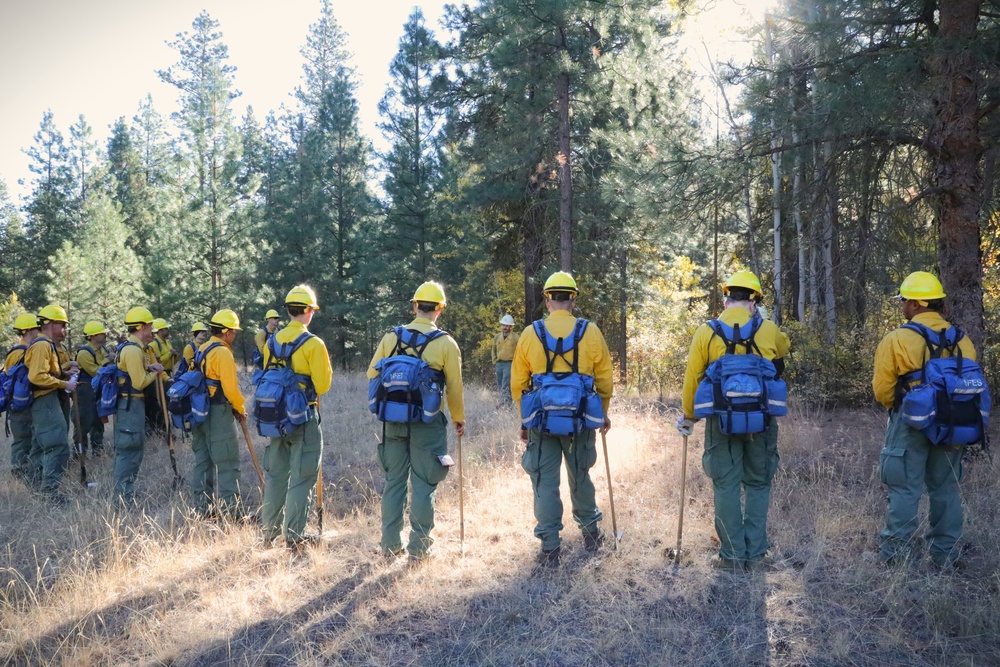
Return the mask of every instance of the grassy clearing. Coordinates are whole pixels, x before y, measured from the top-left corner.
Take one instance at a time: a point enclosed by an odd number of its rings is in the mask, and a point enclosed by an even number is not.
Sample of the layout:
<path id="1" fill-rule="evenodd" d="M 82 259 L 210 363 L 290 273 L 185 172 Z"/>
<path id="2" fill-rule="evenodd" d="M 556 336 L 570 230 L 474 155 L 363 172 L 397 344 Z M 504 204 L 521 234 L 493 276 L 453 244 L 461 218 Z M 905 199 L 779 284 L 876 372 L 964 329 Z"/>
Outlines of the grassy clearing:
<path id="1" fill-rule="evenodd" d="M 75 506 L 51 511 L 3 472 L 0 476 L 0 664 L 25 665 L 325 665 L 948 665 L 1000 664 L 1000 562 L 993 520 L 1000 497 L 996 465 L 982 459 L 966 467 L 965 492 L 969 568 L 961 574 L 940 577 L 921 564 L 888 571 L 877 563 L 875 538 L 883 520 L 884 498 L 875 473 L 885 417 L 868 411 L 798 413 L 782 421 L 780 472 L 775 480 L 770 527 L 775 572 L 738 577 L 709 569 L 713 549 L 711 485 L 700 470 L 701 430 L 690 441 L 683 561 L 675 566 L 664 555 L 676 540 L 680 439 L 670 426 L 676 414 L 659 403 L 619 402 L 608 439 L 619 529 L 625 533 L 619 551 L 588 557 L 567 509 L 563 567 L 553 572 L 534 571 L 530 482 L 521 470 L 514 414 L 494 411 L 495 396 L 481 387 L 468 389 L 469 434 L 464 438 L 466 555 L 460 557 L 456 474 L 439 487 L 435 560 L 415 568 L 378 557 L 380 472 L 373 451 L 378 425 L 365 410 L 363 377 L 337 378 L 334 393 L 324 403 L 325 546 L 294 557 L 282 549 L 262 549 L 256 528 L 198 521 L 188 514 L 188 492 L 173 493 L 166 447 L 152 442 L 140 475 L 141 512 L 120 515 L 109 506 L 111 457 L 89 462 L 98 487 L 87 492 L 74 488 Z M 593 471 L 607 530 L 611 528 L 604 463 L 600 458 Z M 260 499 L 248 455 L 244 452 L 245 498 L 255 508 Z M 190 449 L 177 444 L 182 474 L 192 466 Z"/>

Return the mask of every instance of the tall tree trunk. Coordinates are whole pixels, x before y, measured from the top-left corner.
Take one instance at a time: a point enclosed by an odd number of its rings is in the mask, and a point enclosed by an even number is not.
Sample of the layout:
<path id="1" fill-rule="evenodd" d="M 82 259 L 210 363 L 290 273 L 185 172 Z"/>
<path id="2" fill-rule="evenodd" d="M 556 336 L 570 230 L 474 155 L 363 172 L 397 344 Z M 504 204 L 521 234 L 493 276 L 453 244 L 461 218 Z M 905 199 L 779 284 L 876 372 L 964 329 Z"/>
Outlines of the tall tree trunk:
<path id="1" fill-rule="evenodd" d="M 559 126 L 560 202 L 559 210 L 560 230 L 560 268 L 564 271 L 571 272 L 572 260 L 572 205 L 573 189 L 572 182 L 570 124 L 569 73 L 561 72 L 558 78 L 558 104 Z"/>
<path id="2" fill-rule="evenodd" d="M 751 269 L 756 275 L 760 276 L 760 269 L 756 251 L 753 226 L 753 210 L 751 200 L 751 189 L 750 164 L 748 159 L 745 165 L 743 177 L 744 179 L 743 185 L 744 205 L 747 222 L 747 236 L 749 247 L 751 262 Z"/>
<path id="3" fill-rule="evenodd" d="M 772 317 L 776 324 L 781 324 L 782 308 L 782 261 L 781 238 L 781 157 L 780 144 L 775 113 L 772 113 L 770 119 L 771 143 L 772 197 L 774 272 L 773 278 L 774 298 Z M 772 21 L 769 14 L 765 16 L 766 28 L 766 47 L 768 60 L 773 64 L 774 58 L 772 35 Z"/>
<path id="4" fill-rule="evenodd" d="M 827 342 L 832 345 L 836 339 L 836 318 L 835 277 L 833 256 L 834 232 L 837 223 L 838 197 L 836 172 L 832 158 L 832 142 L 826 141 L 824 147 L 823 217 L 822 255 L 824 286 L 824 305 Z"/>
<path id="5" fill-rule="evenodd" d="M 619 313 L 620 325 L 618 357 L 619 361 L 620 383 L 625 384 L 627 380 L 627 333 L 628 279 L 627 269 L 628 265 L 628 248 L 622 248 L 620 255 L 619 269 L 620 291 Z"/>
<path id="6" fill-rule="evenodd" d="M 525 315 L 526 320 L 530 322 L 542 316 L 542 283 L 539 279 L 543 264 L 545 247 L 542 226 L 543 222 L 539 213 L 529 202 L 523 214 L 522 226 L 523 236 L 524 297 Z"/>
<path id="7" fill-rule="evenodd" d="M 975 41 L 980 8 L 979 0 L 949 0 L 938 4 L 940 23 L 938 37 L 940 41 L 927 63 L 931 76 L 935 120 L 928 137 L 931 150 L 931 185 L 939 191 L 935 198 L 939 236 L 938 254 L 942 281 L 954 322 L 960 325 L 981 353 L 984 340 L 984 325 L 981 245 L 979 220 L 983 182 L 980 164 L 983 150 L 979 134 L 979 108 L 980 88 Z"/>
<path id="8" fill-rule="evenodd" d="M 797 319 L 801 322 L 806 322 L 807 276 L 808 272 L 807 261 L 807 243 L 803 223 L 802 208 L 802 173 L 803 165 L 801 148 L 797 148 L 794 153 L 793 165 L 792 200 L 791 208 L 796 232 L 798 272 L 797 297 Z M 798 130 L 792 129 L 792 145 L 798 145 Z"/>
<path id="9" fill-rule="evenodd" d="M 810 205 L 809 227 L 807 233 L 809 252 L 809 268 L 807 279 L 809 294 L 809 307 L 807 311 L 807 320 L 810 325 L 814 325 L 820 309 L 819 282 L 820 227 L 820 220 L 822 216 L 820 208 L 821 187 L 821 161 L 818 144 L 813 141 L 812 150 L 812 164 L 813 170 L 812 193 L 813 198 Z"/>

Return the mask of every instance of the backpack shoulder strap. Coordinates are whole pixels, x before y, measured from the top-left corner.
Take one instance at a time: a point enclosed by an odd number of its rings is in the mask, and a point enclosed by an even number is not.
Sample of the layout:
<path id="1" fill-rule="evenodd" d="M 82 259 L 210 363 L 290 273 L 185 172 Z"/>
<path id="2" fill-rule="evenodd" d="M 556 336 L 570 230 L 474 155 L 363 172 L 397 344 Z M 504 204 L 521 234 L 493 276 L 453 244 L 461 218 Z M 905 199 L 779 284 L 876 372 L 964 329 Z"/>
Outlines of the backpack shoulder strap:
<path id="1" fill-rule="evenodd" d="M 53 353 L 57 353 L 57 347 L 55 343 L 51 339 L 39 337 L 32 341 L 27 347 L 25 351 L 25 355 L 27 353 L 27 349 L 34 346 L 35 344 L 45 342 L 49 343 Z"/>
<path id="2" fill-rule="evenodd" d="M 195 365 L 204 373 L 203 365 L 207 359 L 208 354 L 214 349 L 222 345 L 223 344 L 217 341 L 212 343 L 203 351 L 197 351 L 194 360 Z"/>
<path id="3" fill-rule="evenodd" d="M 750 328 L 748 336 L 744 340 L 746 354 L 754 353 L 757 356 L 764 357 L 755 341 L 755 337 L 763 324 L 764 320 L 759 315 L 755 315 L 751 319 L 749 323 Z"/>
<path id="4" fill-rule="evenodd" d="M 21 344 L 17 344 L 10 348 L 5 356 L 9 356 L 12 352 L 20 350 L 22 353 L 19 360 L 16 362 L 9 368 L 3 369 L 6 371 L 10 371 L 13 367 L 24 363 L 25 353 L 28 346 Z"/>
<path id="5" fill-rule="evenodd" d="M 268 367 L 285 366 L 290 360 L 293 354 L 307 341 L 316 336 L 310 332 L 306 331 L 301 334 L 293 340 L 285 343 L 277 343 L 275 336 L 268 339 L 267 346 L 270 353 L 268 360 Z"/>
<path id="6" fill-rule="evenodd" d="M 578 318 L 573 331 L 572 345 L 568 348 L 563 350 L 564 354 L 570 350 L 573 350 L 573 359 L 571 366 L 573 373 L 578 373 L 579 363 L 579 353 L 578 346 L 584 335 L 589 325 L 589 320 Z"/>
<path id="7" fill-rule="evenodd" d="M 714 319 L 707 322 L 713 331 L 713 334 L 721 338 L 726 348 L 726 354 L 735 354 L 735 345 L 741 341 L 738 324 L 735 328 L 727 324 L 718 319 Z"/>
<path id="8" fill-rule="evenodd" d="M 908 321 L 899 328 L 917 332 L 924 340 L 927 347 L 930 359 L 940 358 L 943 347 L 943 342 L 940 334 L 925 326 L 912 321 Z"/>
<path id="9" fill-rule="evenodd" d="M 551 349 L 549 343 L 549 335 L 544 325 L 544 320 L 539 319 L 533 322 L 532 326 L 541 343 L 546 362 L 546 373 L 551 373 L 554 365 L 555 355 L 554 350 Z"/>
<path id="10" fill-rule="evenodd" d="M 393 356 L 400 354 L 406 354 L 406 350 L 413 350 L 414 354 L 417 358 L 421 358 L 427 346 L 434 340 L 443 335 L 447 335 L 447 332 L 436 329 L 426 333 L 416 330 L 406 328 L 402 326 L 398 326 L 393 329 L 397 336 L 397 342 Z"/>
<path id="11" fill-rule="evenodd" d="M 310 332 L 306 331 L 291 342 L 291 347 L 287 358 L 290 359 L 293 354 L 307 341 L 316 336 Z"/>

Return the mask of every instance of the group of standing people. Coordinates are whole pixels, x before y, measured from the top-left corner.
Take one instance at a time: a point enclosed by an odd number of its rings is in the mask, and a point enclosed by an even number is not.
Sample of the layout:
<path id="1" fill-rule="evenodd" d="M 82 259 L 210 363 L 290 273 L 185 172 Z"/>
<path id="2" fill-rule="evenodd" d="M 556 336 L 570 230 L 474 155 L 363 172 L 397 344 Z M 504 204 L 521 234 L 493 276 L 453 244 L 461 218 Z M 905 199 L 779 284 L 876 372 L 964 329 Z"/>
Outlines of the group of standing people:
<path id="1" fill-rule="evenodd" d="M 99 321 L 84 324 L 85 341 L 72 361 L 63 344 L 69 320 L 64 309 L 51 303 L 36 314 L 21 314 L 12 325 L 21 339 L 4 360 L 7 372 L 23 362 L 33 397 L 29 410 L 9 411 L 13 475 L 54 502 L 65 502 L 58 489 L 69 458 L 70 395 L 75 397 L 80 418 L 77 440 L 97 454 L 104 448 L 104 422 L 94 410 L 98 397 L 90 382 L 108 365 L 116 366 L 118 392 L 114 423 L 114 497 L 132 504 L 146 441 L 146 421 L 164 381 L 176 363 L 177 375 L 199 368 L 208 383 L 210 414 L 192 431 L 194 509 L 203 514 L 247 518 L 241 498 L 237 426 L 246 431 L 247 407 L 239 386 L 232 344 L 241 327 L 237 314 L 227 308 L 192 326 L 191 339 L 179 354 L 169 345 L 169 325 L 142 306 L 130 309 L 123 320 L 128 336 L 113 351 L 107 347 L 107 331 Z M 532 482 L 540 565 L 559 566 L 563 510 L 559 487 L 561 466 L 566 465 L 573 515 L 587 551 L 598 551 L 606 540 L 589 470 L 596 464 L 596 434 L 611 429 L 608 407 L 614 391 L 611 355 L 599 327 L 573 315 L 579 290 L 572 275 L 559 271 L 550 276 L 543 289 L 548 316 L 515 333 L 513 317 L 505 315 L 491 349 L 502 403 L 516 404 L 521 420 L 522 466 Z M 389 559 L 406 553 L 413 562 L 432 556 L 435 493 L 454 463 L 448 453 L 448 421 L 439 405 L 445 402 L 457 437 L 466 434 L 461 352 L 456 341 L 437 327 L 447 302 L 442 285 L 428 281 L 417 288 L 412 299 L 413 321 L 386 334 L 377 346 L 366 374 L 373 383 L 371 407 L 385 424 L 376 455 L 385 474 L 380 550 Z M 914 324 L 943 333 L 951 327 L 943 315 L 945 295 L 936 277 L 920 271 L 905 279 L 898 295 L 907 324 L 886 335 L 876 353 L 873 386 L 876 399 L 890 410 L 880 469 L 888 494 L 887 522 L 880 541 L 883 561 L 896 564 L 909 558 L 921 492 L 925 486 L 930 498 L 928 546 L 933 564 L 946 568 L 957 563 L 964 516 L 958 486 L 962 470 L 962 447 L 935 444 L 901 417 L 900 402 L 930 360 L 929 342 Z M 325 343 L 307 330 L 319 305 L 312 289 L 300 284 L 287 293 L 284 304 L 290 322 L 281 329 L 277 310 L 267 311 L 265 328 L 256 335 L 261 369 L 288 365 L 309 397 L 304 421 L 280 437 L 271 438 L 264 457 L 266 476 L 259 518 L 266 545 L 280 538 L 294 551 L 319 538 L 305 531 L 324 449 L 319 403 L 332 384 L 332 369 Z M 769 566 L 767 523 L 772 481 L 779 465 L 777 420 L 763 408 L 764 420 L 760 429 L 734 429 L 732 415 L 706 417 L 702 466 L 713 485 L 716 532 L 721 543 L 715 565 L 735 572 Z M 691 343 L 677 428 L 686 443 L 706 405 L 696 404 L 707 373 L 726 355 L 754 355 L 767 360 L 773 382 L 780 378 L 790 346 L 788 337 L 760 312 L 763 292 L 755 274 L 740 270 L 725 282 L 725 311 L 696 330 Z M 410 419 L 391 418 L 385 406 L 393 400 L 387 363 L 400 357 L 417 357 L 438 399 L 426 394 Z M 526 414 L 526 402 L 535 391 L 566 391 L 565 378 L 579 380 L 580 409 L 573 407 L 563 422 L 559 405 L 538 404 L 543 415 Z M 951 349 L 934 353 L 975 359 L 975 349 L 959 332 Z M 402 535 L 407 504 L 411 529 L 405 547 Z M 596 405 L 581 405 L 590 394 Z"/>

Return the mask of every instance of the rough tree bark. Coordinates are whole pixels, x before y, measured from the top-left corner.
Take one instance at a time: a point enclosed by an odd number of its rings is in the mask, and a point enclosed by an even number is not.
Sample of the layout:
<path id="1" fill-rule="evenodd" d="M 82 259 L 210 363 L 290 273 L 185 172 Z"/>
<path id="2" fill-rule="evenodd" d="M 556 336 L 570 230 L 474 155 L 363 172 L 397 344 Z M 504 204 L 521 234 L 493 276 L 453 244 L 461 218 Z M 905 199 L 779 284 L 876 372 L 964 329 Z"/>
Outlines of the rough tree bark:
<path id="1" fill-rule="evenodd" d="M 970 43 L 975 40 L 981 6 L 979 0 L 949 0 L 938 3 L 939 17 L 938 45 L 927 59 L 935 118 L 928 134 L 931 162 L 931 186 L 938 194 L 934 197 L 939 235 L 938 252 L 942 282 L 949 301 L 952 320 L 964 330 L 981 354 L 984 337 L 984 324 L 980 222 L 983 188 L 981 165 L 984 150 L 980 138 L 980 80 L 976 52 Z"/>

